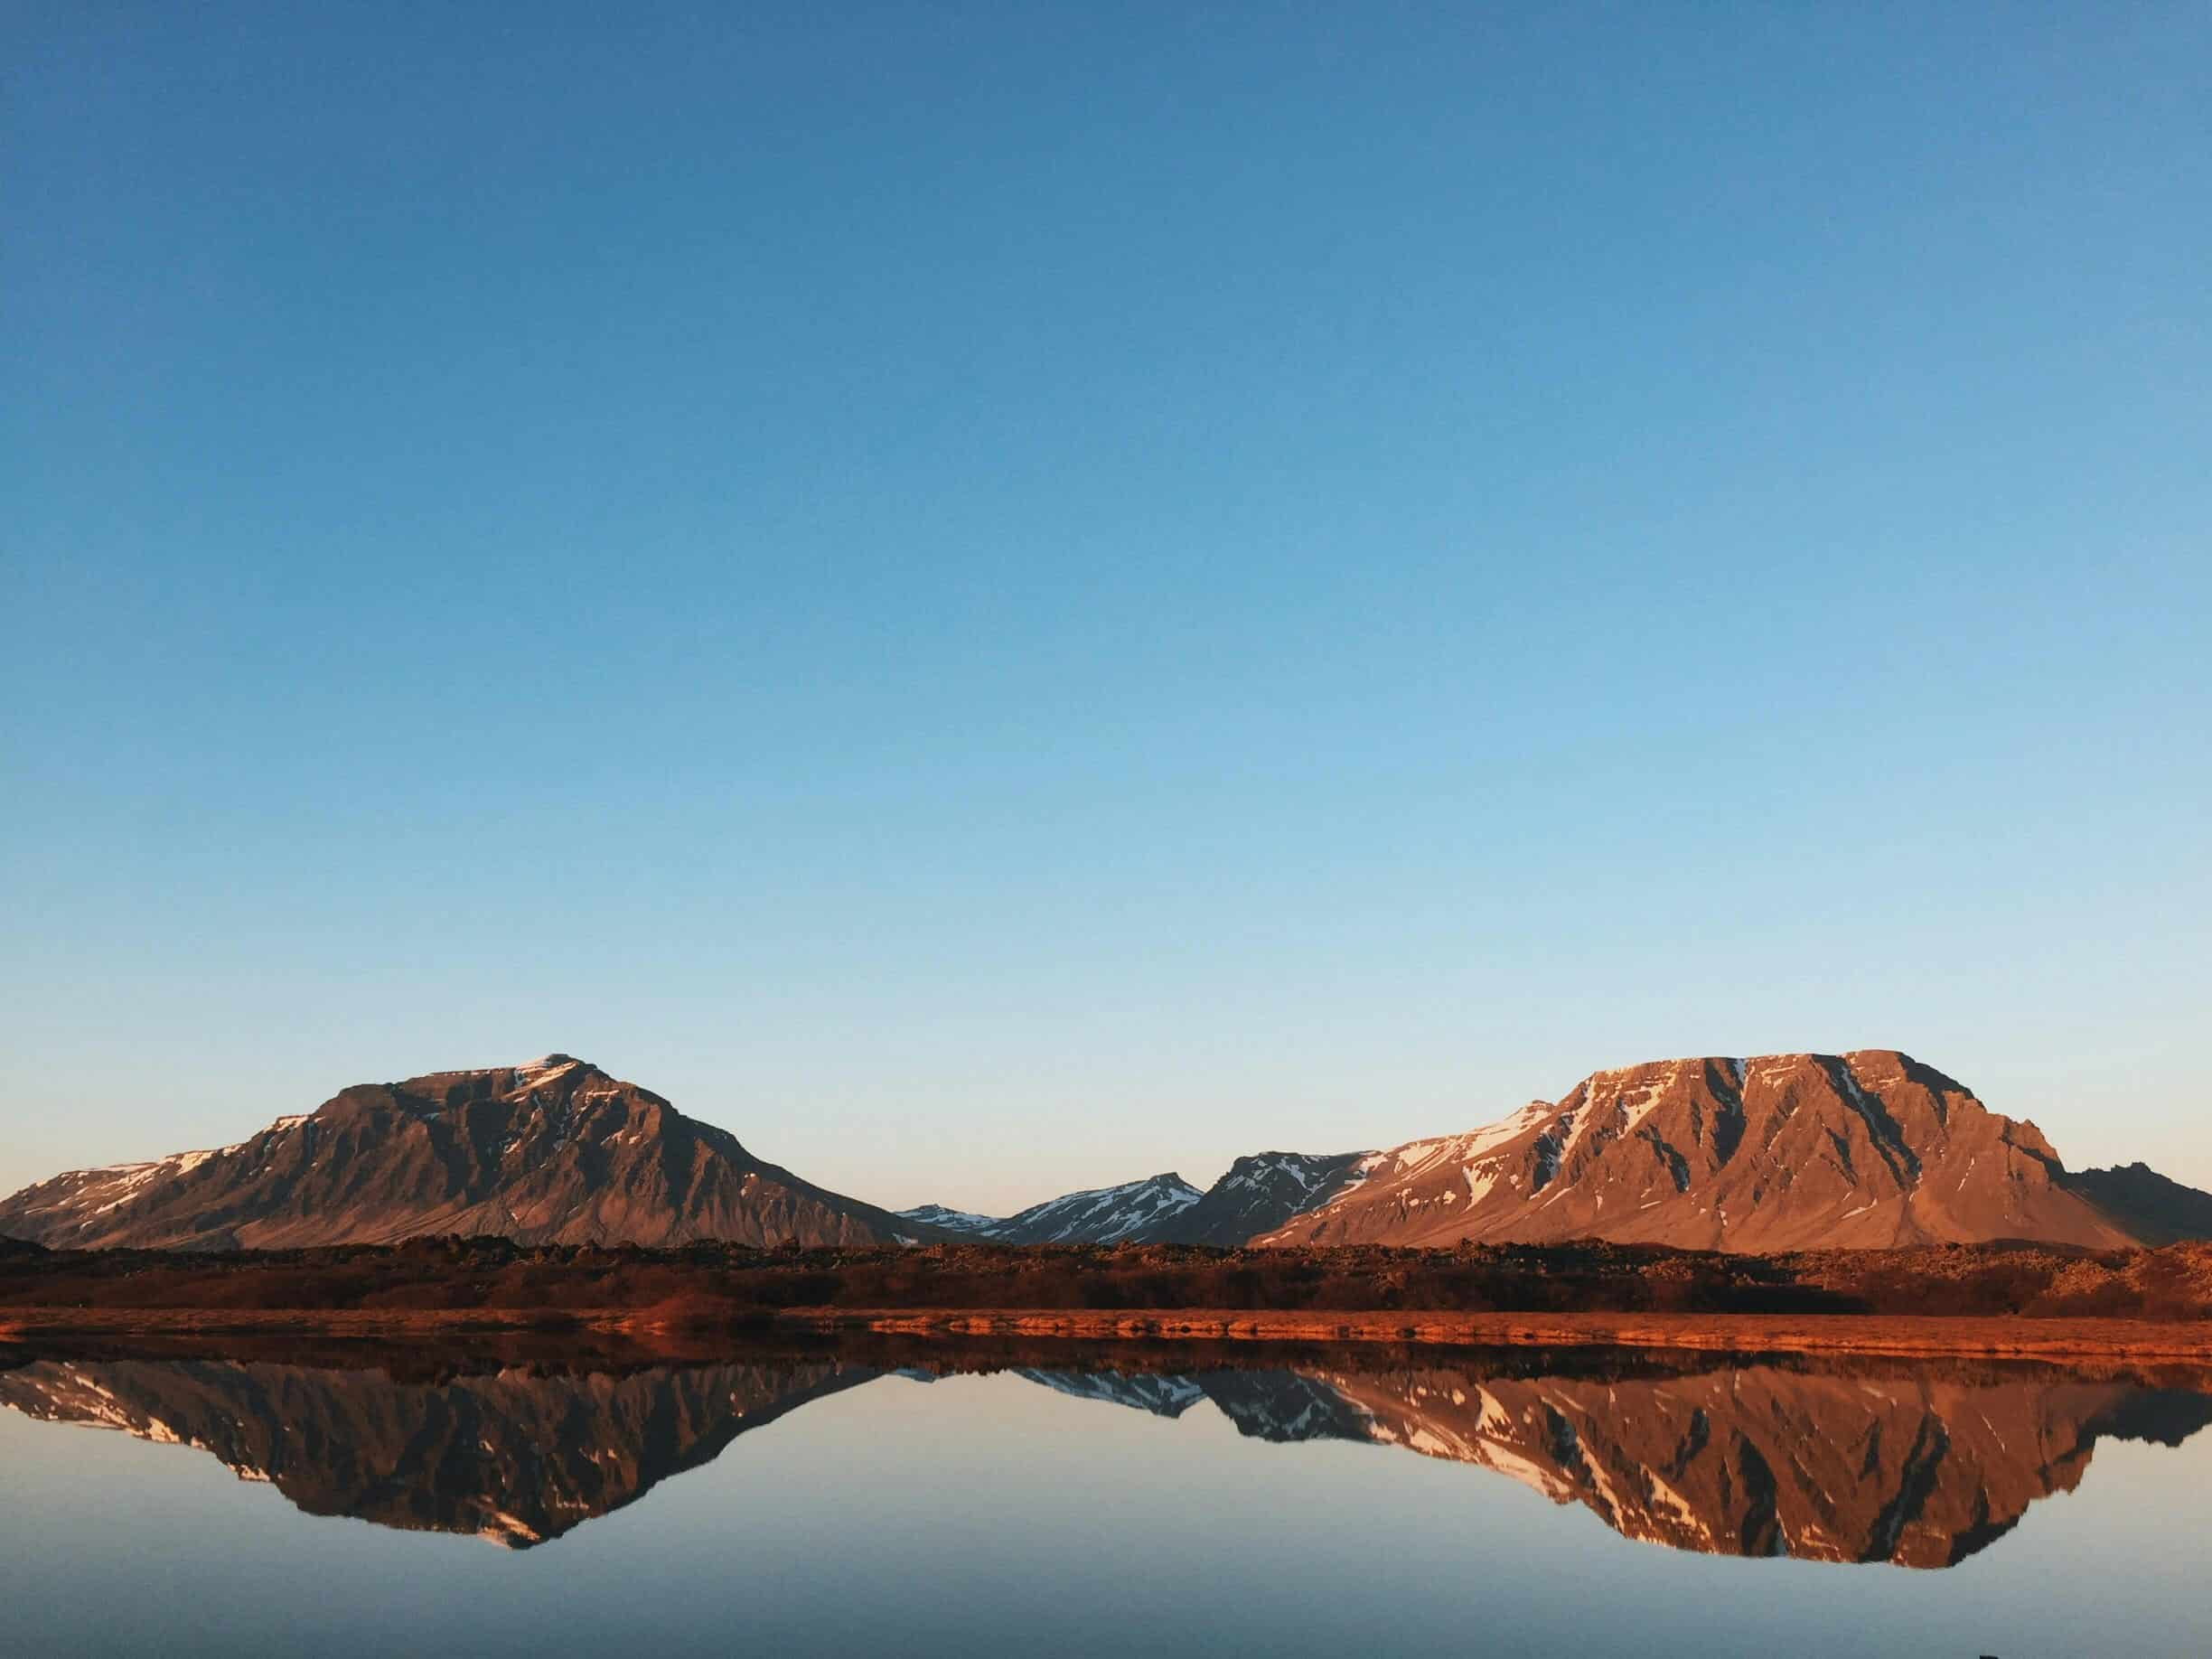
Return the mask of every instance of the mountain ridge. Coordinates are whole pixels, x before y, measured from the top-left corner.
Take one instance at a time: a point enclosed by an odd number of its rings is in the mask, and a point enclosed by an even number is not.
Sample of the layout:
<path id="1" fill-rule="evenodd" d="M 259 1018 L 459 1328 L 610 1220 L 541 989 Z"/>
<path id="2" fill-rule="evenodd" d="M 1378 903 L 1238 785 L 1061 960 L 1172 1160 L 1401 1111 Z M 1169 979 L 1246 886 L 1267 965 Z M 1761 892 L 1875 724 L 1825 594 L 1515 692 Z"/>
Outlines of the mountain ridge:
<path id="1" fill-rule="evenodd" d="M 1322 1155 L 1271 1151 L 1242 1156 L 1203 1193 L 1176 1173 L 1061 1195 L 1001 1219 L 931 1203 L 898 1212 L 902 1217 L 981 1242 L 1020 1243 L 1163 1242 L 1234 1247 L 1339 1193 L 1365 1152 Z"/>
<path id="2" fill-rule="evenodd" d="M 1022 1244 L 1150 1242 L 1160 1229 L 1203 1200 L 1200 1191 L 1172 1171 L 1135 1181 L 1066 1194 L 1028 1207 L 1008 1217 L 996 1218 L 928 1204 L 898 1213 L 902 1218 L 918 1225 L 938 1227 L 981 1242 Z"/>

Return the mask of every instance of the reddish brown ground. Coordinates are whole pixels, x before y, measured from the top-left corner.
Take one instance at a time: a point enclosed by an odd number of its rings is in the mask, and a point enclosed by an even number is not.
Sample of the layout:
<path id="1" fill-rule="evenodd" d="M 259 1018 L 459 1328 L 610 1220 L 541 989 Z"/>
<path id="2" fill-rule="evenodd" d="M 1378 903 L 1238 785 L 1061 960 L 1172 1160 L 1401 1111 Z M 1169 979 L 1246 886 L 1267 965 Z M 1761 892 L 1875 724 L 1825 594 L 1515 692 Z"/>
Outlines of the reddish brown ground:
<path id="1" fill-rule="evenodd" d="M 399 1246 L 261 1252 L 51 1251 L 0 1241 L 0 1337 L 102 1333 L 192 1336 L 283 1332 L 339 1338 L 453 1336 L 473 1333 L 681 1334 L 720 1341 L 739 1334 L 869 1332 L 1104 1340 L 1661 1346 L 1712 1350 L 2212 1358 L 2212 1245 L 2093 1252 L 2001 1245 L 1805 1252 L 1769 1257 L 1595 1243 L 1414 1250 L 1377 1246 L 1225 1251 L 1190 1246 L 759 1250 L 717 1243 L 675 1251 L 520 1246 L 496 1239 L 425 1239 Z"/>

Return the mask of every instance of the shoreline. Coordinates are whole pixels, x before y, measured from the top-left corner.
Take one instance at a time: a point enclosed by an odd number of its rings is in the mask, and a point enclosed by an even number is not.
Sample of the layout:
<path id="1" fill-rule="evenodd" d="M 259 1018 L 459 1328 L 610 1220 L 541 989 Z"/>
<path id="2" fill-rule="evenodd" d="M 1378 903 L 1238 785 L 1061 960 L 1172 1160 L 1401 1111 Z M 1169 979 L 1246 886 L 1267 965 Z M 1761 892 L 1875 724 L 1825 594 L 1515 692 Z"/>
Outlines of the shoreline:
<path id="1" fill-rule="evenodd" d="M 828 1334 L 848 1329 L 902 1336 L 1276 1343 L 1408 1344 L 1434 1346 L 1664 1348 L 1733 1353 L 1771 1352 L 2010 1358 L 2114 1357 L 2212 1360 L 2212 1322 L 2173 1324 L 2114 1319 L 2021 1319 L 1928 1316 L 1696 1314 L 1375 1312 L 1145 1310 L 880 1310 L 792 1308 L 779 1323 Z"/>
<path id="2" fill-rule="evenodd" d="M 2035 1318 L 1949 1316 L 1557 1313 L 1367 1312 L 1176 1309 L 1017 1309 L 792 1308 L 728 1326 L 656 1317 L 654 1308 L 389 1310 L 133 1308 L 17 1306 L 0 1308 L 0 1340 L 26 1345 L 42 1337 L 121 1336 L 197 1337 L 296 1336 L 350 1340 L 421 1341 L 512 1334 L 646 1338 L 862 1333 L 939 1339 L 1018 1337 L 1032 1340 L 1414 1345 L 1426 1346 L 1669 1348 L 1729 1353 L 1865 1354 L 1900 1357 L 2212 1359 L 2212 1321 L 2161 1322 L 2111 1318 Z"/>

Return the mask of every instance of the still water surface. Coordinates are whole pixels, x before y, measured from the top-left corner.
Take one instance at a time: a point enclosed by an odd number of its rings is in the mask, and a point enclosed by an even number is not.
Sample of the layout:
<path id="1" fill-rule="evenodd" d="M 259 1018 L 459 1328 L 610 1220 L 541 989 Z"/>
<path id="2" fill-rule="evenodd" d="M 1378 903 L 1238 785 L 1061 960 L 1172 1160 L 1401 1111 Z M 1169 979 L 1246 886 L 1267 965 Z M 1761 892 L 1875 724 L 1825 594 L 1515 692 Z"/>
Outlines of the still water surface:
<path id="1" fill-rule="evenodd" d="M 2083 1377 L 2043 1368 L 1579 1354 L 1331 1352 L 1229 1364 L 1047 1351 L 1009 1355 L 746 1353 L 709 1364 L 633 1366 L 348 1358 L 312 1365 L 209 1359 L 0 1359 L 0 1651 L 27 1654 L 1480 1654 L 2168 1655 L 2212 1652 L 2212 1398 L 2192 1376 Z"/>

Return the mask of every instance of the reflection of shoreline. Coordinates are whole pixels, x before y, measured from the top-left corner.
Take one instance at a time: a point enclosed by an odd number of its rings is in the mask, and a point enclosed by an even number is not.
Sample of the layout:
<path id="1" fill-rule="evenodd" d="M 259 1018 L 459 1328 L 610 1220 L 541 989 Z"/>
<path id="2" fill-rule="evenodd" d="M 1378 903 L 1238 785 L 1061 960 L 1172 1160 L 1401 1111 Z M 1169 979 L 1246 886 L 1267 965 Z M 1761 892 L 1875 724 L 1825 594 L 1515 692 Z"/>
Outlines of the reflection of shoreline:
<path id="1" fill-rule="evenodd" d="M 1086 1309 L 867 1309 L 800 1308 L 766 1314 L 733 1333 L 659 1322 L 650 1311 L 497 1309 L 425 1311 L 50 1308 L 0 1307 L 0 1341 L 25 1344 L 72 1337 L 221 1338 L 280 1336 L 351 1342 L 444 1341 L 517 1336 L 636 1345 L 642 1352 L 684 1354 L 744 1336 L 867 1333 L 923 1337 L 1270 1344 L 1420 1344 L 1441 1346 L 1657 1347 L 1726 1353 L 1844 1354 L 2082 1360 L 2103 1358 L 2212 1362 L 2212 1323 L 1956 1316 L 1248 1311 Z"/>
<path id="2" fill-rule="evenodd" d="M 1942 1316 L 1441 1313 L 1241 1313 L 1053 1310 L 981 1312 L 838 1309 L 792 1310 L 783 1323 L 827 1334 L 853 1329 L 921 1336 L 1064 1338 L 1092 1341 L 1135 1338 L 1262 1343 L 1415 1343 L 1439 1346 L 1654 1347 L 1717 1353 L 1863 1354 L 1900 1356 L 2080 1359 L 2137 1358 L 2212 1362 L 2212 1323 L 2159 1324 L 2124 1320 L 1988 1318 Z"/>
<path id="3" fill-rule="evenodd" d="M 245 1479 L 272 1484 L 302 1511 L 533 1546 L 639 1499 L 661 1480 L 715 1460 L 742 1434 L 814 1400 L 894 1374 L 927 1381 L 970 1371 L 1007 1371 L 1073 1398 L 1174 1419 L 1208 1402 L 1248 1438 L 1280 1444 L 1326 1439 L 1390 1447 L 1503 1475 L 1561 1504 L 1579 1504 L 1623 1536 L 1697 1552 L 1945 1567 L 1989 1546 L 2040 1498 L 2077 1486 L 2102 1436 L 2176 1444 L 2212 1422 L 2212 1392 L 2083 1377 L 2052 1366 L 1978 1362 L 1758 1360 L 1722 1365 L 1699 1354 L 1334 1350 L 1271 1354 L 1269 1366 L 1213 1363 L 1167 1345 L 1085 1353 L 1061 1343 L 946 1350 L 945 1345 L 872 1342 L 847 1349 L 754 1354 L 704 1364 L 644 1364 L 616 1371 L 476 1355 L 432 1365 L 418 1346 L 322 1366 L 236 1359 L 0 1357 L 0 1402 L 44 1421 L 112 1429 L 211 1453 Z"/>
<path id="4" fill-rule="evenodd" d="M 2212 1394 L 2212 1364 L 2163 1358 L 1897 1354 L 1852 1351 L 1814 1353 L 1631 1345 L 1514 1344 L 1450 1346 L 1420 1343 L 1247 1342 L 1188 1339 L 956 1336 L 866 1330 L 822 1334 L 804 1329 L 755 1336 L 647 1334 L 492 1330 L 435 1341 L 389 1341 L 305 1332 L 90 1334 L 0 1343 L 0 1371 L 36 1359 L 260 1362 L 314 1369 L 379 1372 L 398 1382 L 441 1381 L 522 1368 L 539 1375 L 606 1374 L 735 1364 L 756 1365 L 839 1363 L 933 1378 L 1037 1370 L 1119 1375 L 1185 1375 L 1264 1367 L 1368 1373 L 1448 1364 L 1501 1376 L 1568 1376 L 1598 1382 L 1690 1375 L 1750 1366 L 1873 1381 L 1937 1378 L 1960 1383 L 2114 1382 Z"/>

